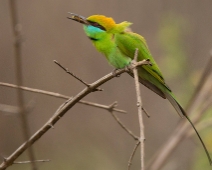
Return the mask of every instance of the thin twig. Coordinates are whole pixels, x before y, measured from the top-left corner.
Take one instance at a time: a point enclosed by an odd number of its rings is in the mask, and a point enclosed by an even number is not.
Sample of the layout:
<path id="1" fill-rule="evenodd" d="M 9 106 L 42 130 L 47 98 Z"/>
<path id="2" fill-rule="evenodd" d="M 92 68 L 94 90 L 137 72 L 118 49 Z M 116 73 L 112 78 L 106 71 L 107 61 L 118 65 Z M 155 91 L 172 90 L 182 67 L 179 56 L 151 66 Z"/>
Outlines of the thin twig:
<path id="1" fill-rule="evenodd" d="M 35 93 L 42 94 L 49 96 L 51 96 L 63 99 L 69 99 L 72 97 L 61 94 L 53 92 L 43 90 L 32 88 L 27 87 L 23 86 L 19 86 L 12 84 L 8 83 L 0 82 L 0 86 L 4 86 L 12 88 L 20 88 L 22 90 L 31 92 Z M 80 100 L 79 103 L 86 105 L 95 107 L 108 110 L 108 106 L 92 102 L 84 101 L 85 100 Z M 126 111 L 114 108 L 113 107 L 113 111 L 119 112 L 122 113 L 127 113 Z"/>
<path id="2" fill-rule="evenodd" d="M 68 110 L 69 110 L 77 103 L 83 98 L 90 93 L 92 93 L 96 88 L 110 80 L 115 77 L 119 74 L 122 74 L 128 70 L 124 69 L 121 69 L 117 71 L 115 72 L 117 73 L 111 73 L 101 78 L 95 82 L 93 83 L 88 87 L 83 90 L 70 100 L 69 101 L 67 104 L 63 105 L 63 107 L 56 111 L 50 119 L 36 132 L 29 138 L 27 142 L 24 143 L 12 153 L 9 157 L 5 158 L 3 162 L 0 165 L 0 170 L 4 170 L 11 165 L 12 165 L 15 160 L 27 149 L 39 139 L 55 124 L 65 115 Z M 145 62 L 147 60 L 144 60 L 144 64 Z"/>
<path id="3" fill-rule="evenodd" d="M 54 60 L 53 60 L 55 64 L 56 64 L 65 71 L 65 72 L 69 74 L 79 81 L 83 84 L 88 87 L 90 85 L 84 81 L 73 73 L 68 70 L 68 68 L 63 67 L 58 61 Z"/>
<path id="4" fill-rule="evenodd" d="M 146 109 L 145 110 L 143 106 L 142 108 L 143 112 L 145 113 L 148 118 L 150 118 L 150 114 L 148 113 Z"/>
<path id="5" fill-rule="evenodd" d="M 140 144 L 140 152 L 141 166 L 141 170 L 144 170 L 145 166 L 144 165 L 144 143 L 145 139 L 144 132 L 144 126 L 142 114 L 143 107 L 142 106 L 142 102 L 140 89 L 139 82 L 137 67 L 134 67 L 133 71 L 135 83 L 136 94 L 137 98 L 138 115 L 139 120 L 140 136 L 140 140 L 139 138 Z M 138 49 L 136 49 L 135 52 L 134 58 L 134 62 L 137 62 L 138 53 Z"/>
<path id="6" fill-rule="evenodd" d="M 135 145 L 135 146 L 131 155 L 128 162 L 128 170 L 130 170 L 132 163 L 132 161 L 136 152 L 137 149 L 140 144 L 140 141 L 138 141 Z"/>
<path id="7" fill-rule="evenodd" d="M 97 107 L 103 109 L 109 110 L 109 106 L 104 105 L 96 103 L 86 101 L 82 100 L 80 100 L 79 103 L 91 106 Z M 128 113 L 124 110 L 118 109 L 114 107 L 113 106 L 112 111 L 115 111 L 121 113 L 125 113 L 123 114 Z"/>
<path id="8" fill-rule="evenodd" d="M 15 57 L 16 70 L 15 70 L 17 82 L 17 86 L 21 86 L 23 81 L 22 72 L 22 48 L 21 50 L 22 44 L 22 39 L 23 41 L 21 30 L 22 32 L 22 26 L 19 21 L 18 19 L 17 10 L 17 1 L 15 0 L 10 0 L 10 7 L 11 15 L 12 27 L 15 39 L 14 50 L 15 54 L 14 59 Z M 26 142 L 28 138 L 29 140 L 30 135 L 29 126 L 25 112 L 24 107 L 24 97 L 22 91 L 19 89 L 17 89 L 18 105 L 20 109 L 20 112 L 19 112 L 21 120 L 21 124 L 24 137 L 24 139 Z M 30 146 L 28 152 L 29 160 L 31 161 L 35 160 L 35 157 L 32 146 L 31 148 Z M 36 170 L 37 168 L 36 164 L 33 161 L 31 165 L 31 166 L 33 170 Z M 25 145 L 29 145 L 27 141 Z"/>
<path id="9" fill-rule="evenodd" d="M 111 113 L 111 114 L 113 117 L 122 128 L 131 136 L 136 140 L 139 140 L 139 136 L 138 138 L 134 133 L 133 135 L 133 132 L 126 127 L 116 115 L 112 112 Z"/>
<path id="10" fill-rule="evenodd" d="M 55 60 L 53 60 L 55 64 L 56 64 L 61 68 L 67 73 L 72 76 L 83 84 L 87 87 L 91 86 L 73 73 L 68 70 L 68 68 L 66 68 L 57 61 Z M 94 91 L 103 91 L 103 89 L 97 88 L 98 89 L 94 89 Z"/>
<path id="11" fill-rule="evenodd" d="M 17 162 L 12 163 L 14 164 L 27 164 L 32 163 L 32 161 L 21 161 Z M 33 162 L 49 162 L 51 160 L 49 159 L 45 160 L 34 160 Z"/>

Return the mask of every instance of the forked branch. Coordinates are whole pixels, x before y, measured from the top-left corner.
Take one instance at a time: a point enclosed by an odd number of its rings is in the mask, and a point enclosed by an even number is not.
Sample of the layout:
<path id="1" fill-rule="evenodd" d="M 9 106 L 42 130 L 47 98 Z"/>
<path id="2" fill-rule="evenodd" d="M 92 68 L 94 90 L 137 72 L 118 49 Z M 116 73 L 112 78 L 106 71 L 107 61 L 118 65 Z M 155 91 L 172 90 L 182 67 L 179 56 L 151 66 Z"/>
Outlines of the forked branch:
<path id="1" fill-rule="evenodd" d="M 117 70 L 115 73 L 111 73 L 101 78 L 95 82 L 91 84 L 79 93 L 74 97 L 70 99 L 61 106 L 46 123 L 36 132 L 29 138 L 29 140 L 24 143 L 15 151 L 1 163 L 0 168 L 0 170 L 4 170 L 5 169 L 9 166 L 13 164 L 13 163 L 23 152 L 39 139 L 50 129 L 54 126 L 54 124 L 58 122 L 66 113 L 69 110 L 77 103 L 83 98 L 90 93 L 91 93 L 100 86 L 118 75 L 122 74 L 128 70 L 125 69 L 119 69 L 121 70 Z M 144 63 L 140 63 L 142 66 L 142 64 L 146 64 L 145 61 L 147 60 L 144 60 Z"/>

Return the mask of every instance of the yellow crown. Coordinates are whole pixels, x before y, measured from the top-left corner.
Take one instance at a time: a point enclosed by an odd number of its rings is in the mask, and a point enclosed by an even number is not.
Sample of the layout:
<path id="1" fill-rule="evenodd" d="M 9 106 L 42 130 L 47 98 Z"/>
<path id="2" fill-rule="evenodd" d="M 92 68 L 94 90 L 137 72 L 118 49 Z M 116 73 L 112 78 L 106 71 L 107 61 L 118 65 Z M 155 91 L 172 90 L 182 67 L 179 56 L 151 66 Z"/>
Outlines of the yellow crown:
<path id="1" fill-rule="evenodd" d="M 115 21 L 111 18 L 109 17 L 107 17 L 103 15 L 91 15 L 93 16 L 89 16 L 87 19 L 88 21 L 95 22 L 99 24 L 105 28 L 107 32 L 108 31 L 109 31 L 115 27 L 116 25 Z"/>

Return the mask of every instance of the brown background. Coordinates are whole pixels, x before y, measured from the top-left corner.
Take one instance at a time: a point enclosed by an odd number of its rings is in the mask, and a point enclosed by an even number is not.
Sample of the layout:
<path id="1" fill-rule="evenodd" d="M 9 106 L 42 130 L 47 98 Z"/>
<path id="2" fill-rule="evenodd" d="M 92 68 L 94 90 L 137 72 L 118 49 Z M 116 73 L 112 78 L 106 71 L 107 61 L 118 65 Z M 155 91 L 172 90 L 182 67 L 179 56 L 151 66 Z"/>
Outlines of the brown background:
<path id="1" fill-rule="evenodd" d="M 92 82 L 112 71 L 112 67 L 108 65 L 104 57 L 95 50 L 90 41 L 85 35 L 80 24 L 67 19 L 68 12 L 78 13 L 86 17 L 95 14 L 102 14 L 113 17 L 117 22 L 128 21 L 133 22 L 132 29 L 145 37 L 152 53 L 159 65 L 167 82 L 173 90 L 180 102 L 185 107 L 209 58 L 209 54 L 212 44 L 212 0 L 206 0 L 174 0 L 147 1 L 111 0 L 104 1 L 100 0 L 50 0 L 34 1 L 18 0 L 18 16 L 22 24 L 24 37 L 23 52 L 23 68 L 24 86 L 52 91 L 71 96 L 75 95 L 85 87 L 72 77 L 68 75 L 52 62 L 57 60 L 87 82 Z M 50 163 L 39 163 L 39 169 L 46 170 L 70 169 L 87 170 L 111 170 L 126 169 L 129 157 L 134 146 L 135 142 L 114 120 L 107 111 L 78 104 L 71 110 L 56 124 L 54 129 L 47 132 L 34 146 L 35 154 L 37 159 L 51 159 Z M 144 116 L 146 141 L 145 146 L 145 161 L 147 162 L 173 131 L 180 119 L 170 104 L 142 86 L 142 96 L 145 107 L 151 115 L 150 120 Z M 134 83 L 133 79 L 126 74 L 103 85 L 104 91 L 91 94 L 84 99 L 108 105 L 115 101 L 119 102 L 119 108 L 126 110 L 128 115 L 117 114 L 129 128 L 137 134 L 139 133 L 136 106 Z M 11 14 L 8 0 L 0 0 L 0 82 L 16 83 L 13 43 L 14 39 L 11 24 Z M 26 106 L 31 101 L 35 102 L 34 108 L 28 117 L 32 134 L 44 124 L 64 100 L 37 94 L 24 92 Z M 23 141 L 19 117 L 13 115 L 0 112 L 0 155 L 5 156 L 10 155 Z M 195 159 L 195 148 L 202 149 L 199 142 L 197 146 L 191 139 L 181 144 L 168 160 L 177 164 L 171 169 L 192 169 L 192 165 Z M 17 105 L 16 90 L 5 87 L 0 87 L 0 103 L 11 105 Z M 15 170 L 30 169 L 29 165 L 14 165 L 8 169 Z M 132 169 L 139 169 L 139 152 L 137 152 Z M 25 152 L 18 160 L 28 160 Z"/>

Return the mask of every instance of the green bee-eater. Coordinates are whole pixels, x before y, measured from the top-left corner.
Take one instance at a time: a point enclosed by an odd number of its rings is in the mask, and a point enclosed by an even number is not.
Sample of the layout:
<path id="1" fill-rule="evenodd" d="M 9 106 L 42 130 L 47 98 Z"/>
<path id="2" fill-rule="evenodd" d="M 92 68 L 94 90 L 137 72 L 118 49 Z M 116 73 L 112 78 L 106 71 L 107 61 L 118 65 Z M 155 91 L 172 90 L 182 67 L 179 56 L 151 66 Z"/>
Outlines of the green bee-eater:
<path id="1" fill-rule="evenodd" d="M 212 161 L 208 152 L 199 134 L 191 121 L 188 117 L 183 109 L 177 101 L 174 96 L 171 90 L 166 83 L 160 70 L 158 66 L 154 60 L 149 50 L 145 40 L 142 36 L 130 31 L 129 27 L 132 23 L 125 21 L 118 24 L 111 18 L 101 15 L 93 15 L 87 18 L 81 16 L 76 14 L 70 13 L 72 16 L 67 18 L 74 20 L 83 24 L 83 27 L 86 34 L 98 51 L 104 54 L 109 63 L 117 69 L 123 68 L 129 65 L 133 59 L 136 48 L 138 49 L 138 61 L 149 59 L 152 65 L 143 65 L 138 67 L 139 81 L 148 88 L 155 92 L 160 96 L 165 99 L 167 98 L 176 110 L 181 117 L 186 117 L 194 129 L 200 140 L 206 152 L 206 153 L 211 165 Z M 133 73 L 130 74 L 133 76 Z"/>

